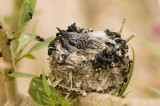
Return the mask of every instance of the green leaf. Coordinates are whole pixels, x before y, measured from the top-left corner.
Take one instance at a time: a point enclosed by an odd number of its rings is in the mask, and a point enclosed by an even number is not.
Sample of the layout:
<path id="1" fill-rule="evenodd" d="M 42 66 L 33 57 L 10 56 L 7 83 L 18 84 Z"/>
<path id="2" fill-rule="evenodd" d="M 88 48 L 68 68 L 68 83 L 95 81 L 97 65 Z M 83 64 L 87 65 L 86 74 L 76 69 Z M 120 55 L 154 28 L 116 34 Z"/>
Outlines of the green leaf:
<path id="1" fill-rule="evenodd" d="M 28 53 L 26 54 L 25 54 L 19 58 L 15 60 L 15 64 L 17 64 L 21 59 L 26 58 L 32 59 L 35 60 L 37 58 L 35 56 L 29 53 Z"/>
<path id="2" fill-rule="evenodd" d="M 36 57 L 31 54 L 28 53 L 28 54 L 23 55 L 22 58 L 25 58 L 23 57 L 31 59 L 36 59 Z"/>
<path id="3" fill-rule="evenodd" d="M 42 106 L 43 105 L 39 105 L 42 104 L 40 96 L 38 92 L 37 93 L 37 99 L 38 103 L 41 103 L 39 104 L 38 105 L 38 106 Z"/>
<path id="4" fill-rule="evenodd" d="M 48 46 L 49 42 L 54 39 L 52 38 L 54 37 L 47 38 L 44 42 L 40 42 L 34 45 L 27 53 L 22 56 L 21 57 L 21 53 L 22 53 L 24 48 L 27 46 L 30 41 L 40 41 L 35 37 L 38 35 L 30 33 L 25 34 L 27 33 L 21 33 L 21 34 L 18 40 L 19 40 L 19 44 L 17 49 L 16 52 L 16 53 L 20 53 L 19 54 L 15 60 L 16 65 L 22 58 L 26 57 L 32 59 L 37 59 L 30 53 L 37 50 L 38 50 L 47 46 Z"/>
<path id="5" fill-rule="evenodd" d="M 32 33 L 35 33 L 36 28 L 38 23 L 38 21 L 37 19 L 32 29 Z"/>
<path id="6" fill-rule="evenodd" d="M 31 77 L 29 78 L 39 77 L 39 76 L 31 74 L 19 72 L 14 72 L 12 73 L 7 75 L 7 76 L 12 77 Z"/>
<path id="7" fill-rule="evenodd" d="M 49 86 L 47 82 L 46 77 L 44 72 L 44 68 L 42 68 L 42 73 L 43 85 L 46 93 L 49 98 L 50 96 L 50 91 Z"/>
<path id="8" fill-rule="evenodd" d="M 48 46 L 50 42 L 51 41 L 55 38 L 54 37 L 50 37 L 44 40 L 46 41 L 43 42 L 39 42 L 32 47 L 29 51 L 28 53 L 30 53 L 38 50 Z"/>
<path id="9" fill-rule="evenodd" d="M 125 97 L 130 93 L 133 91 L 129 91 L 123 96 Z"/>
<path id="10" fill-rule="evenodd" d="M 134 50 L 131 46 L 133 55 L 132 65 L 130 66 L 130 70 L 127 76 L 127 80 L 128 79 L 126 83 L 124 82 L 123 86 L 122 86 L 120 91 L 119 92 L 117 96 L 122 96 L 127 88 L 130 81 L 133 73 L 135 60 L 135 55 Z"/>
<path id="11" fill-rule="evenodd" d="M 38 77 L 35 77 L 34 79 L 33 77 L 30 83 L 28 92 L 33 99 L 34 100 L 39 104 L 42 105 L 48 105 L 55 106 L 53 105 L 60 106 L 58 105 L 65 106 L 69 106 L 70 104 L 70 102 L 66 101 L 62 95 L 57 92 L 55 88 L 53 88 L 50 84 L 49 86 L 50 92 L 50 96 L 48 97 L 46 93 L 46 90 L 45 90 L 42 78 Z M 40 97 L 38 97 L 42 100 L 38 100 L 37 95 L 37 91 L 38 93 Z M 42 102 L 39 102 L 40 101 Z"/>
<path id="12" fill-rule="evenodd" d="M 32 16 L 34 12 L 37 0 L 24 0 L 22 6 L 20 10 L 19 19 L 19 30 L 22 30 L 28 23 L 32 18 Z"/>
<path id="13" fill-rule="evenodd" d="M 29 53 L 28 53 L 24 55 L 18 59 L 15 60 L 16 65 L 21 59 L 26 58 L 33 59 L 33 60 L 37 58 L 33 55 Z"/>
<path id="14" fill-rule="evenodd" d="M 17 47 L 16 53 L 17 53 L 24 49 L 30 41 L 36 41 L 35 36 L 37 35 L 33 34 L 25 33 L 21 33 L 21 34 L 18 40 L 19 40 L 18 49 Z"/>
<path id="15" fill-rule="evenodd" d="M 112 95 L 117 96 L 120 90 L 120 87 L 118 87 L 118 88 L 114 94 Z"/>
<path id="16" fill-rule="evenodd" d="M 146 87 L 154 92 L 159 95 L 160 95 L 160 89 L 158 89 L 142 81 L 138 80 L 133 80 L 136 81 L 138 83 L 139 83 L 145 87 Z"/>

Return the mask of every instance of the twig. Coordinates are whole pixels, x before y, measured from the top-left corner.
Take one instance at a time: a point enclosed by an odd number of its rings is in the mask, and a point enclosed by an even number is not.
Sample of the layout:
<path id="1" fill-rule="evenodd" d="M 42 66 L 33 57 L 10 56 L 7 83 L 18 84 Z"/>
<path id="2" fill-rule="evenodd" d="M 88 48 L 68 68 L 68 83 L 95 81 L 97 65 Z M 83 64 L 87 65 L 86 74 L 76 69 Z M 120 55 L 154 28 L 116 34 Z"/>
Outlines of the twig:
<path id="1" fill-rule="evenodd" d="M 126 39 L 127 43 L 136 35 L 134 34 L 133 34 Z"/>
<path id="2" fill-rule="evenodd" d="M 91 93 L 89 94 L 85 97 L 81 97 L 79 98 L 80 100 L 78 104 L 77 102 L 77 106 L 160 106 L 160 99 L 144 99 L 128 98 L 123 98 L 110 95 L 106 94 Z"/>
<path id="3" fill-rule="evenodd" d="M 0 27 L 1 25 L 0 30 L 0 47 L 2 51 L 3 56 L 3 60 L 8 63 L 10 64 L 11 68 L 9 69 L 5 69 L 5 73 L 6 75 L 15 71 L 15 65 L 13 57 L 12 50 L 8 44 L 7 46 L 7 42 L 9 38 L 9 36 L 7 30 L 5 26 L 4 20 L 2 16 L 0 16 Z M 18 95 L 17 87 L 17 83 L 15 78 L 7 77 L 6 76 L 7 96 L 7 101 L 6 106 L 16 106 L 18 102 L 20 102 L 22 98 L 22 95 L 21 97 L 19 93 Z"/>
<path id="4" fill-rule="evenodd" d="M 120 29 L 120 32 L 119 32 L 121 36 L 123 29 L 126 19 L 123 19 L 122 22 Z"/>

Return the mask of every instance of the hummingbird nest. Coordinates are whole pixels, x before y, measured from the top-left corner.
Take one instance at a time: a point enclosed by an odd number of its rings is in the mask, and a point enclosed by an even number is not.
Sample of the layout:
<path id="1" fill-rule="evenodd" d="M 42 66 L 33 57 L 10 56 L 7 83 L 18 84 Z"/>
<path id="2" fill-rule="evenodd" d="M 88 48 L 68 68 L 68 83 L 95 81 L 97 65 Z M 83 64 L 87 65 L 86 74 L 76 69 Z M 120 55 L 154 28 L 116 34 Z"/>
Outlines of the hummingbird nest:
<path id="1" fill-rule="evenodd" d="M 63 95 L 71 98 L 82 95 L 85 96 L 90 92 L 96 92 L 101 93 L 114 94 L 119 87 L 127 80 L 126 77 L 129 72 L 129 69 L 132 61 L 129 59 L 128 52 L 128 45 L 126 44 L 126 40 L 122 39 L 120 34 L 116 32 L 113 32 L 108 29 L 101 31 L 93 31 L 92 29 L 86 30 L 83 28 L 77 28 L 74 22 L 70 27 L 69 25 L 67 30 L 63 30 L 56 28 L 60 31 L 56 34 L 56 38 L 52 41 L 50 43 L 48 48 L 48 52 L 51 71 L 50 75 L 50 79 L 52 83 L 53 87 L 54 87 Z"/>

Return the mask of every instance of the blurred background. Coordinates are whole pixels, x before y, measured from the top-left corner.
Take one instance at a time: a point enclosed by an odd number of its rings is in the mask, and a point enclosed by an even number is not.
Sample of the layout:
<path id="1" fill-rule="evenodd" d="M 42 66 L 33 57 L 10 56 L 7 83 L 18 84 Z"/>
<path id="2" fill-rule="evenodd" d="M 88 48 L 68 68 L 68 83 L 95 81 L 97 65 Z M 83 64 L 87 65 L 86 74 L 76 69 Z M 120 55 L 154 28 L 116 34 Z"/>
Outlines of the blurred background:
<path id="1" fill-rule="evenodd" d="M 109 29 L 113 31 L 119 31 L 123 18 L 125 18 L 126 22 L 121 36 L 125 39 L 129 37 L 133 32 L 137 35 L 129 43 L 134 47 L 136 57 L 135 67 L 132 79 L 126 92 L 131 91 L 126 97 L 133 98 L 159 98 L 160 95 L 149 88 L 153 87 L 159 89 L 160 89 L 160 0 L 37 0 L 36 10 L 33 18 L 27 26 L 25 32 L 31 32 L 34 23 L 38 20 L 36 31 L 36 35 L 37 34 L 45 38 L 50 37 L 55 35 L 57 31 L 56 27 L 59 27 L 65 30 L 69 24 L 70 25 L 76 21 L 78 27 L 91 28 L 94 30 L 100 30 Z M 47 52 L 47 48 L 43 49 L 33 53 L 37 58 L 37 60 L 24 59 L 18 64 L 17 71 L 30 73 L 39 75 L 41 72 L 41 65 L 43 64 L 45 68 L 45 71 L 49 72 L 49 68 L 47 59 L 48 57 Z M 8 29 L 12 29 L 13 31 L 17 31 L 18 21 L 18 17 L 19 9 L 23 0 L 0 0 L 0 13 L 5 19 Z M 29 85 L 31 79 L 27 78 L 18 78 L 18 88 L 21 93 L 28 95 L 27 92 Z M 3 104 L 6 100 L 5 87 L 4 78 L 0 78 L 0 103 Z M 150 86 L 139 83 L 138 82 L 142 81 L 150 85 Z M 27 47 L 26 51 L 31 47 L 34 43 L 33 43 Z M 132 59 L 132 52 L 130 51 L 131 57 Z M 139 79 L 141 81 L 135 81 Z"/>

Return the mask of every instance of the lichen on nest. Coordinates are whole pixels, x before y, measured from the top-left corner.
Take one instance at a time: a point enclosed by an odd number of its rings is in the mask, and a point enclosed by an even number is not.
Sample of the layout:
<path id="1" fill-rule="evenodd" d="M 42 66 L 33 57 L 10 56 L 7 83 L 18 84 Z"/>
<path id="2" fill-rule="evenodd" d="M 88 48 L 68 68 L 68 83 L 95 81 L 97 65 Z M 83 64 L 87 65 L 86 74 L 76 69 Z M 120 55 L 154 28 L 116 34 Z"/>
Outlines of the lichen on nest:
<path id="1" fill-rule="evenodd" d="M 129 59 L 128 52 L 128 45 L 126 44 L 126 40 L 123 39 L 119 33 L 110 31 L 108 28 L 104 31 L 93 31 L 92 29 L 86 30 L 83 28 L 77 28 L 75 23 L 70 26 L 69 25 L 67 30 L 63 30 L 56 28 L 60 31 L 56 34 L 56 38 L 52 41 L 50 43 L 48 48 L 48 52 L 51 71 L 50 75 L 50 79 L 54 87 L 63 95 L 68 97 L 73 98 L 80 95 L 86 96 L 90 92 L 96 92 L 103 93 L 114 94 L 119 87 L 126 81 L 126 77 L 129 72 L 129 69 L 132 61 Z"/>

